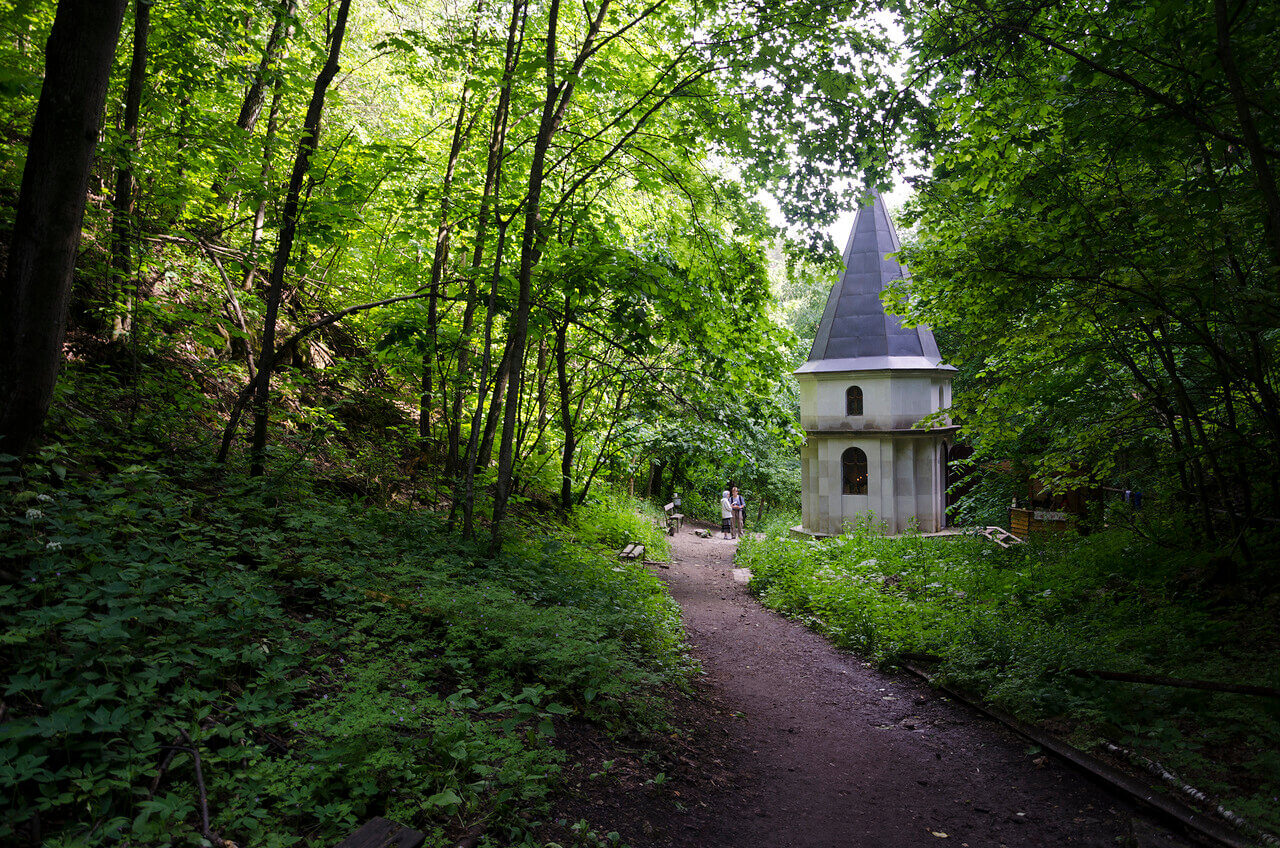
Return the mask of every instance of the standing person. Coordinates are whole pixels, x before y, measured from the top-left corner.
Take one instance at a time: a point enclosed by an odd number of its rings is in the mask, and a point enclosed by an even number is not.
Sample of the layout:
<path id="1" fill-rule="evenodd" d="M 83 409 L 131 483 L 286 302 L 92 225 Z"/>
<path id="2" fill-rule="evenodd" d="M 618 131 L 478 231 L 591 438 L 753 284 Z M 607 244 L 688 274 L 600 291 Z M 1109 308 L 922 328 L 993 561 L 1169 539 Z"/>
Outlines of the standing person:
<path id="1" fill-rule="evenodd" d="M 741 538 L 744 528 L 745 506 L 745 499 L 740 493 L 738 487 L 732 487 L 731 491 L 730 502 L 732 510 L 732 536 L 735 538 Z"/>
<path id="2" fill-rule="evenodd" d="M 731 538 L 730 534 L 732 525 L 733 508 L 731 503 L 729 490 L 723 491 L 720 504 L 721 508 L 721 522 L 722 538 L 727 540 Z"/>

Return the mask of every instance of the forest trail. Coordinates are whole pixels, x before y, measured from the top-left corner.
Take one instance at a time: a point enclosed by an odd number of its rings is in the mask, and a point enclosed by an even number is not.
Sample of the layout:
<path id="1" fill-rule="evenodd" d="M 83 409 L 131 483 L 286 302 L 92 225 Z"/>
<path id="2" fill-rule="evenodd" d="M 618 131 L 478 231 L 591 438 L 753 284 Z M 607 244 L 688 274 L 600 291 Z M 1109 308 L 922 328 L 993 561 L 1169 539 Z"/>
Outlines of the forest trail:
<path id="1" fill-rule="evenodd" d="M 885 848 L 952 845 L 988 848 L 1024 846 L 1184 846 L 1190 844 L 1060 761 L 1042 756 L 1004 727 L 944 697 L 913 678 L 879 672 L 855 656 L 837 650 L 819 636 L 759 605 L 733 576 L 734 541 L 697 538 L 688 527 L 673 538 L 672 564 L 660 572 L 682 610 L 688 641 L 704 669 L 706 683 L 725 714 L 739 714 L 726 726 L 728 767 L 737 774 L 734 787 L 707 810 L 692 811 L 677 825 L 681 835 L 661 834 L 674 845 L 719 846 Z"/>

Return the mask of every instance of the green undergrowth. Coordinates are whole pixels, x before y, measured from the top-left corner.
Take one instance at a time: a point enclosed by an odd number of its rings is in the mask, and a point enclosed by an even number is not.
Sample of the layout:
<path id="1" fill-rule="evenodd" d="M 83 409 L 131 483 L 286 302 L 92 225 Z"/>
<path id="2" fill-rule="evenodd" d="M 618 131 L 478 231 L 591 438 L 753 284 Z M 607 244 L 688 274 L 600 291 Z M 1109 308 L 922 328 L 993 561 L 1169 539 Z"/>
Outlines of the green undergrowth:
<path id="1" fill-rule="evenodd" d="M 218 469 L 185 461 L 85 466 L 54 446 L 19 472 L 11 458 L 0 464 L 0 694 L 0 844 L 50 846 L 204 844 L 201 795 L 206 799 L 210 833 L 244 846 L 331 845 L 369 817 L 380 814 L 427 831 L 435 846 L 482 822 L 487 845 L 527 844 L 562 768 L 554 737 L 559 719 L 578 716 L 616 733 L 644 732 L 663 725 L 662 690 L 681 683 L 687 672 L 676 607 L 651 573 L 616 559 L 616 528 L 632 520 L 623 501 L 596 502 L 568 529 L 529 527 L 495 559 L 457 539 L 429 514 L 318 495 L 305 486 L 218 476 Z"/>
<path id="2" fill-rule="evenodd" d="M 663 560 L 669 558 L 670 550 L 669 538 L 665 531 L 665 512 L 651 504 L 611 490 L 598 490 L 575 512 L 574 539 L 584 543 L 620 549 L 628 544 L 637 542 L 646 546 L 645 558 Z"/>
<path id="3" fill-rule="evenodd" d="M 1280 596 L 1238 586 L 1226 591 L 1206 585 L 1215 564 L 1211 558 L 1153 544 L 1125 531 L 1046 539 L 1007 550 L 975 537 L 925 538 L 918 535 L 884 537 L 863 526 L 849 534 L 825 541 L 794 541 L 777 534 L 740 543 L 738 562 L 752 570 L 751 588 L 765 604 L 802 621 L 840 645 L 888 665 L 911 653 L 939 656 L 938 677 L 1028 719 L 1042 722 L 1087 748 L 1107 739 L 1156 759 L 1199 788 L 1228 799 L 1228 806 L 1275 831 L 1280 823 L 1280 699 L 1105 681 L 1073 675 L 1072 670 L 1108 670 L 1279 687 Z"/>
<path id="4" fill-rule="evenodd" d="M 787 510 L 775 510 L 758 526 L 752 529 L 755 533 L 760 533 L 773 538 L 787 538 L 791 529 L 801 524 L 801 513 Z"/>

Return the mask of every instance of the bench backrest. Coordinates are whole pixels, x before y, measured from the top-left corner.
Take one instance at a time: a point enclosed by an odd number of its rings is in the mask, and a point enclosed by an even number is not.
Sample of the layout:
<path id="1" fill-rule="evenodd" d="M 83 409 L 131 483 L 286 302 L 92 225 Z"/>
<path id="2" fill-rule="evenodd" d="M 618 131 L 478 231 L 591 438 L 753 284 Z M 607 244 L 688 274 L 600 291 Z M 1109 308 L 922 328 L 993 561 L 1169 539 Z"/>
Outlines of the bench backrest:
<path id="1" fill-rule="evenodd" d="M 674 502 L 667 504 L 663 507 L 664 511 L 668 513 L 674 513 Z"/>

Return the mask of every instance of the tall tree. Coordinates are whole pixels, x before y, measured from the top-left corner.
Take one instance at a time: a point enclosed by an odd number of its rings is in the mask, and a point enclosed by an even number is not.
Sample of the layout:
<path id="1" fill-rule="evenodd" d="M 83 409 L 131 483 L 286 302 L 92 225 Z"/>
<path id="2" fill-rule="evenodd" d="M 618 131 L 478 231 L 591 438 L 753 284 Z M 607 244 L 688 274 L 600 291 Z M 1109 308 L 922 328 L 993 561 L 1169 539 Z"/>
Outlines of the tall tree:
<path id="1" fill-rule="evenodd" d="M 281 229 L 266 296 L 266 306 L 256 385 L 254 389 L 254 422 L 251 450 L 251 475 L 262 475 L 265 466 L 271 373 L 277 364 L 276 333 L 279 310 L 287 271 L 300 217 L 303 184 L 319 142 L 325 97 L 329 86 L 339 69 L 339 58 L 347 24 L 350 0 L 341 0 L 330 31 L 328 56 L 315 82 L 293 166 L 282 212 Z"/>
<path id="2" fill-rule="evenodd" d="M 89 179 L 114 54 L 128 0 L 61 0 L 46 48 L 45 75 L 34 123 L 17 206 L 8 267 L 0 294 L 0 449 L 20 456 L 26 452 L 45 419 L 60 368 L 68 305 Z"/>
<path id="3" fill-rule="evenodd" d="M 132 280 L 131 242 L 136 238 L 134 161 L 140 140 L 139 127 L 142 93 L 146 75 L 147 43 L 150 24 L 150 13 L 154 0 L 135 0 L 135 10 L 132 57 L 126 92 L 122 144 L 119 154 L 115 190 L 112 203 L 112 300 L 112 335 L 117 338 L 125 333 L 130 323 L 129 301 L 138 298 L 137 282 Z"/>

